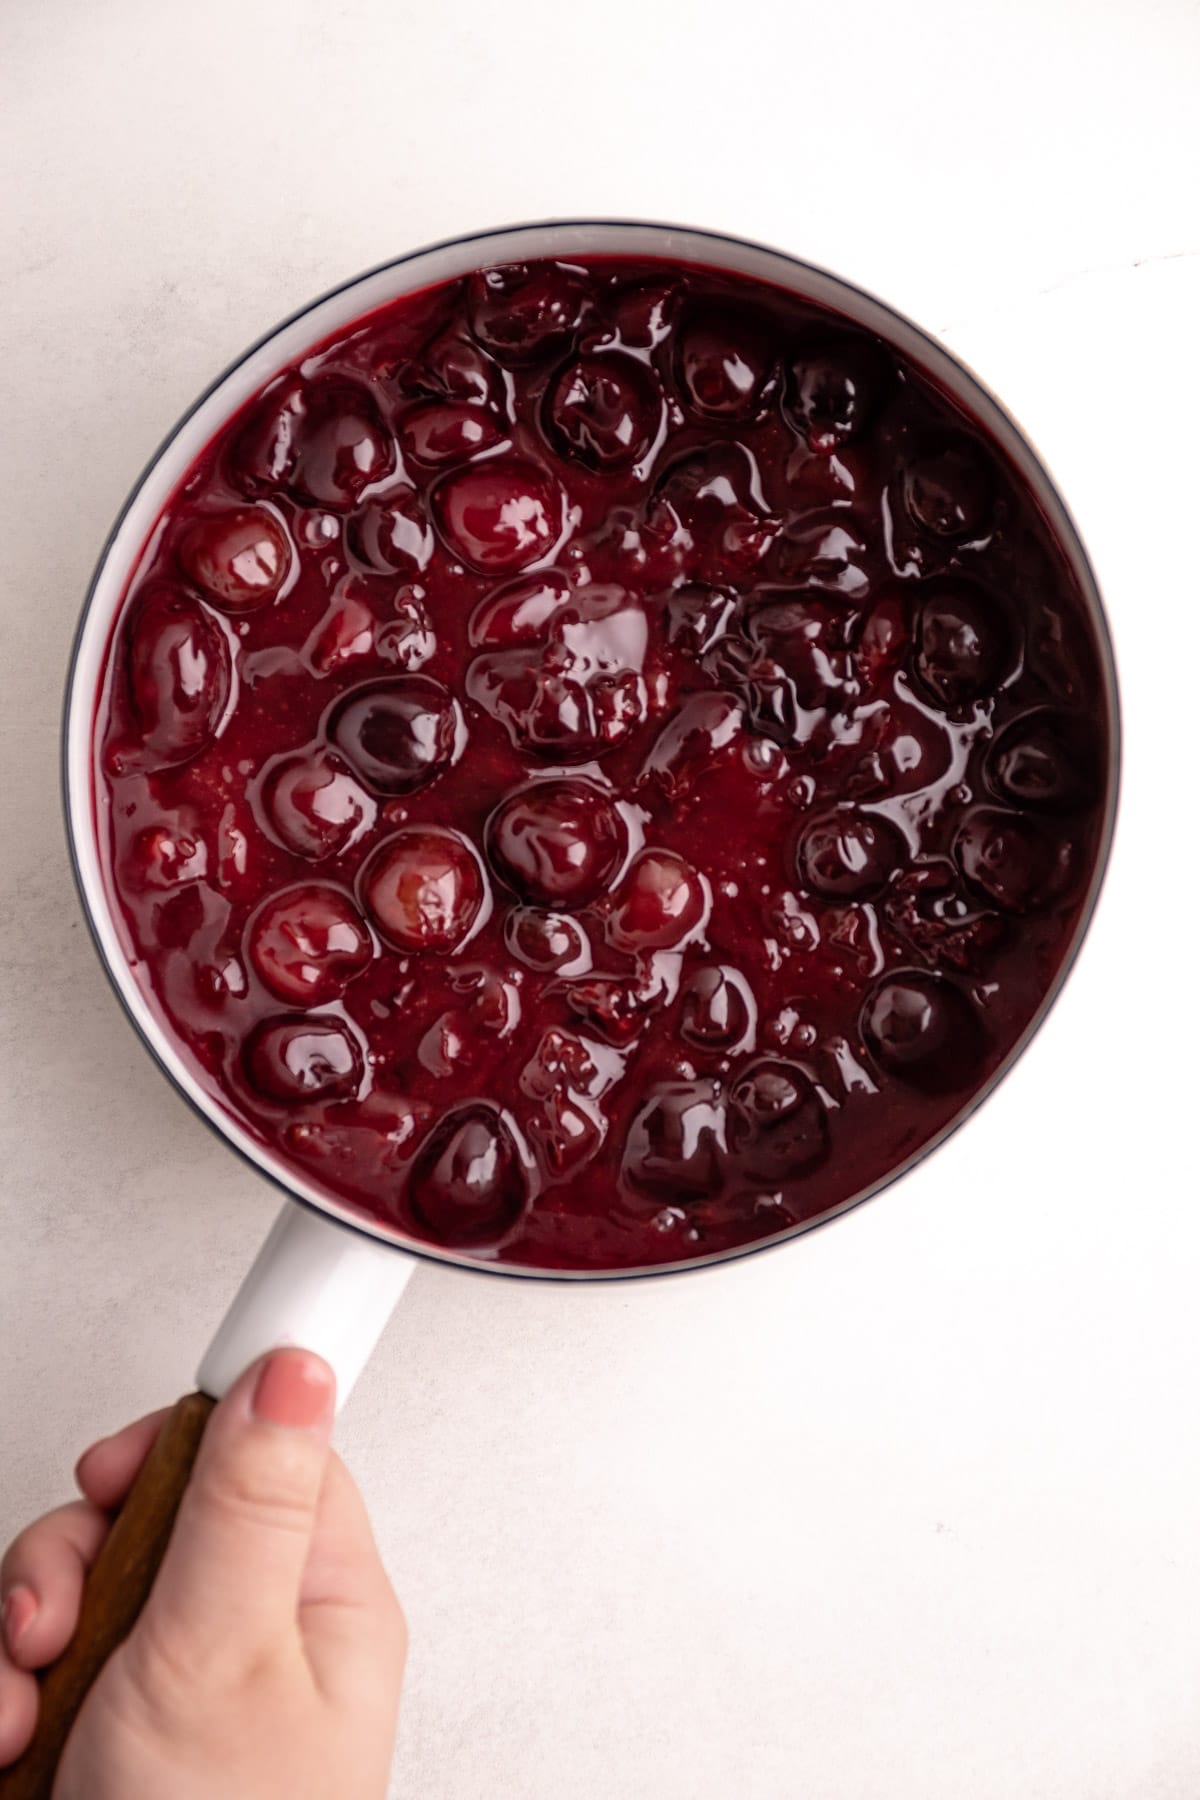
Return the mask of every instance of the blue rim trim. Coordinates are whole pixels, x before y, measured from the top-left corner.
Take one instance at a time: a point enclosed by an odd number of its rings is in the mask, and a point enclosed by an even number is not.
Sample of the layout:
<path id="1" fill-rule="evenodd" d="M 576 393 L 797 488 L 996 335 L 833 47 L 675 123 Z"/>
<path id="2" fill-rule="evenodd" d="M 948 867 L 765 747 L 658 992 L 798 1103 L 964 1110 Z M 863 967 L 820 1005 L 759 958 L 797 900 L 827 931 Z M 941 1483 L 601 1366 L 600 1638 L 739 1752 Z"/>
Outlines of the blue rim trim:
<path id="1" fill-rule="evenodd" d="M 1122 746 L 1120 702 L 1112 638 L 1098 582 L 1076 522 L 1030 439 L 987 385 L 945 344 L 870 291 L 818 265 L 768 244 L 700 227 L 623 218 L 569 218 L 519 223 L 480 230 L 431 243 L 380 263 L 331 288 L 285 317 L 253 342 L 207 385 L 163 438 L 135 480 L 106 537 L 87 588 L 68 660 L 60 738 L 60 787 L 70 868 L 87 927 L 106 979 L 143 1048 L 188 1107 L 255 1174 L 290 1200 L 321 1216 L 330 1227 L 344 1229 L 436 1265 L 478 1275 L 569 1285 L 583 1281 L 624 1282 L 678 1274 L 698 1274 L 746 1257 L 780 1249 L 874 1199 L 910 1174 L 974 1116 L 1025 1054 L 1061 994 L 1090 929 L 1110 864 L 1120 789 Z M 1056 540 L 1067 536 L 1086 578 L 1085 589 L 1111 701 L 1110 791 L 1094 869 L 1092 894 L 1077 923 L 1074 942 L 1018 1043 L 965 1107 L 907 1161 L 870 1188 L 813 1220 L 803 1221 L 779 1235 L 693 1259 L 633 1269 L 569 1271 L 459 1260 L 428 1245 L 384 1237 L 337 1214 L 287 1185 L 230 1138 L 217 1119 L 184 1089 L 135 1018 L 110 967 L 88 902 L 71 819 L 69 763 L 70 703 L 82 638 L 104 567 L 131 507 L 168 448 L 200 408 L 253 355 L 318 307 L 372 278 L 442 250 L 527 232 L 566 229 L 616 228 L 676 233 L 775 256 L 799 271 L 833 283 L 910 331 L 939 358 L 951 361 L 971 389 L 1002 418 L 1031 455 L 1066 528 L 1054 527 Z"/>

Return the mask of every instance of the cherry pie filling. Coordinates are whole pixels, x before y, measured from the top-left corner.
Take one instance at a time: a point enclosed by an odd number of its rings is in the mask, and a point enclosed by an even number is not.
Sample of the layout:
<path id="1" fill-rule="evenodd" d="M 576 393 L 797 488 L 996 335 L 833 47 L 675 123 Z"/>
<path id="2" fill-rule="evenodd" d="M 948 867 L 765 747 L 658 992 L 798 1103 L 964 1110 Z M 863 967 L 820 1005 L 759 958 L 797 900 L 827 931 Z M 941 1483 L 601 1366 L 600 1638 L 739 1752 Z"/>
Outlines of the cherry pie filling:
<path id="1" fill-rule="evenodd" d="M 502 267 L 394 301 L 286 370 L 228 423 L 189 470 L 151 535 L 118 615 L 97 713 L 97 803 L 106 877 L 138 978 L 207 1090 L 305 1180 L 403 1235 L 485 1259 L 561 1270 L 637 1267 L 744 1246 L 841 1206 L 913 1155 L 961 1111 L 1027 1027 L 1071 945 L 1099 850 L 1109 745 L 1100 659 L 1082 596 L 1023 478 L 981 428 L 912 364 L 870 334 L 784 290 L 695 266 L 608 258 Z"/>

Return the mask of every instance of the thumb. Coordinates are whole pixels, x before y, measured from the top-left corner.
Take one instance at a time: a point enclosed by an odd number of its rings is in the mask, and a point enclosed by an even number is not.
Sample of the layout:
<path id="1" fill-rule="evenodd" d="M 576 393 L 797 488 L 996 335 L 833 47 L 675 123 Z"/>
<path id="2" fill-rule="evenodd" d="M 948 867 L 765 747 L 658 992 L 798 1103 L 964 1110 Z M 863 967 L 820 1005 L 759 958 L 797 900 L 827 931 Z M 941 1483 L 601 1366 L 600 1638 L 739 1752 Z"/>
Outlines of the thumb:
<path id="1" fill-rule="evenodd" d="M 250 1366 L 213 1411 L 154 1587 L 137 1629 L 184 1667 L 204 1668 L 211 1660 L 254 1659 L 297 1627 L 299 1595 L 329 1453 L 336 1383 L 329 1365 L 309 1352 L 283 1348 Z"/>

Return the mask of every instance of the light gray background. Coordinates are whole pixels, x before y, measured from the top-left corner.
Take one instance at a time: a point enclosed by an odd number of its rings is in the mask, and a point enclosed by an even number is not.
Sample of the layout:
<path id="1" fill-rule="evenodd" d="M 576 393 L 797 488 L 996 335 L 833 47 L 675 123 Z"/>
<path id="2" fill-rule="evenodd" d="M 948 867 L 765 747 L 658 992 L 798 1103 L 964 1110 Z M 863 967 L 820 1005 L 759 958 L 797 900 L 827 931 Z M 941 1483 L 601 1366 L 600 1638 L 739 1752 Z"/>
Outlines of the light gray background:
<path id="1" fill-rule="evenodd" d="M 1005 397 L 1047 455 L 1092 547 L 1118 639 L 1128 737 L 1124 809 L 1110 882 L 1086 953 L 1054 1018 L 986 1113 L 902 1189 L 784 1253 L 665 1283 L 575 1292 L 420 1271 L 339 1428 L 411 1618 L 414 1650 L 392 1793 L 427 1800 L 1144 1800 L 1200 1792 L 1200 1453 L 1197 1448 L 1196 913 L 1196 873 L 1198 242 L 1200 12 L 1185 0 L 725 4 L 342 0 L 6 0 L 1 9 L 0 526 L 0 1185 L 0 1537 L 61 1494 L 84 1441 L 182 1390 L 276 1203 L 173 1098 L 121 1019 L 90 952 L 67 875 L 56 787 L 58 705 L 70 634 L 96 549 L 141 463 L 197 390 L 253 337 L 327 285 L 390 254 L 459 230 L 559 213 L 659 216 L 757 235 L 857 277 L 939 332 Z"/>

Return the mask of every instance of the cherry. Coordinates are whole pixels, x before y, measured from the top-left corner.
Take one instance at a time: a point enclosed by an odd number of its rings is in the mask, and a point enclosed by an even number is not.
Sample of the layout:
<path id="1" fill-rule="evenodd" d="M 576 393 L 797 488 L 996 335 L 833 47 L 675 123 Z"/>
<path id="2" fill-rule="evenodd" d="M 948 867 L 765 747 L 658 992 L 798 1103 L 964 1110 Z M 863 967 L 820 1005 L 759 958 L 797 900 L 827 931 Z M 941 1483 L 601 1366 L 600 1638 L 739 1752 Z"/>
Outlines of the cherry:
<path id="1" fill-rule="evenodd" d="M 1010 626 L 999 601 L 983 589 L 963 582 L 930 582 L 916 613 L 914 670 L 923 688 L 941 707 L 958 708 L 993 693 L 1011 672 L 1015 656 Z"/>
<path id="2" fill-rule="evenodd" d="M 465 329 L 451 321 L 428 342 L 415 366 L 406 371 L 406 376 L 416 388 L 455 401 L 478 407 L 492 405 L 499 397 L 502 387 L 501 374 L 496 365 L 468 335 Z"/>
<path id="3" fill-rule="evenodd" d="M 884 977 L 872 990 L 861 1009 L 860 1028 L 868 1050 L 882 1069 L 917 1087 L 935 1091 L 971 1086 L 985 1053 L 986 1042 L 981 1022 L 966 994 L 948 978 L 914 970 L 904 970 Z"/>
<path id="4" fill-rule="evenodd" d="M 435 537 L 421 502 L 414 489 L 405 486 L 369 501 L 352 515 L 348 530 L 351 547 L 368 568 L 381 573 L 398 572 L 408 575 L 419 574 L 427 568 L 434 553 Z"/>
<path id="5" fill-rule="evenodd" d="M 743 707 L 733 696 L 717 691 L 703 691 L 689 696 L 663 727 L 644 761 L 638 782 L 657 778 L 671 793 L 692 782 L 702 784 L 711 774 L 714 762 L 719 753 L 740 741 L 742 736 Z"/>
<path id="6" fill-rule="evenodd" d="M 370 656 L 375 651 L 375 616 L 369 605 L 347 586 L 334 596 L 328 609 L 307 640 L 303 654 L 317 676 L 328 674 L 352 661 Z"/>
<path id="7" fill-rule="evenodd" d="M 469 310 L 472 330 L 484 347 L 505 364 L 522 365 L 562 347 L 578 328 L 587 302 L 589 284 L 585 273 L 563 264 L 544 262 L 531 265 L 515 264 L 488 269 L 471 277 Z"/>
<path id="8" fill-rule="evenodd" d="M 261 807 L 269 833 L 295 854 L 316 861 L 342 854 L 374 824 L 376 805 L 352 777 L 341 760 L 323 748 L 286 754 L 267 767 L 261 785 Z"/>
<path id="9" fill-rule="evenodd" d="M 726 1142 L 726 1121 L 717 1080 L 705 1080 L 659 1082 L 634 1116 L 627 1135 L 621 1173 L 625 1183 L 638 1193 L 682 1204 L 705 1200 L 717 1194 L 723 1185 Z"/>
<path id="10" fill-rule="evenodd" d="M 678 368 L 681 385 L 693 409 L 708 417 L 726 419 L 747 419 L 756 412 L 772 365 L 765 331 L 753 316 L 739 308 L 704 308 L 693 311 L 680 327 L 678 343 Z"/>
<path id="11" fill-rule="evenodd" d="M 904 466 L 901 486 L 905 507 L 916 524 L 935 537 L 954 540 L 979 536 L 989 521 L 992 506 L 993 482 L 986 462 L 976 446 L 964 438 L 921 453 Z"/>
<path id="12" fill-rule="evenodd" d="M 406 456 L 419 465 L 434 468 L 465 460 L 498 444 L 502 436 L 494 422 L 479 406 L 461 402 L 430 402 L 410 409 L 400 417 L 398 428 L 401 445 Z"/>
<path id="13" fill-rule="evenodd" d="M 263 507 L 251 507 L 201 515 L 190 524 L 180 541 L 178 555 L 184 570 L 210 600 L 232 612 L 249 611 L 276 598 L 291 566 L 291 553 L 283 524 Z"/>
<path id="14" fill-rule="evenodd" d="M 126 861 L 129 873 L 137 885 L 150 889 L 166 889 L 204 878 L 209 869 L 209 848 L 197 827 L 178 818 L 140 831 L 132 842 Z"/>
<path id="15" fill-rule="evenodd" d="M 410 671 L 416 671 L 432 657 L 437 647 L 437 641 L 432 629 L 426 607 L 415 596 L 402 590 L 394 599 L 395 617 L 378 628 L 375 637 L 376 654 L 384 661 Z"/>
<path id="16" fill-rule="evenodd" d="M 570 602 L 571 592 L 566 576 L 555 570 L 546 570 L 535 575 L 519 576 L 495 590 L 480 603 L 470 621 L 469 634 L 472 646 L 504 649 L 542 641 L 554 620 Z"/>
<path id="17" fill-rule="evenodd" d="M 247 949 L 249 960 L 261 980 L 277 998 L 298 1005 L 320 1005 L 338 998 L 350 981 L 367 967 L 373 954 L 370 936 L 353 902 L 340 888 L 312 883 L 275 894 L 260 907 L 248 926 Z"/>
<path id="18" fill-rule="evenodd" d="M 396 464 L 394 447 L 375 402 L 366 389 L 348 381 L 334 380 L 312 385 L 307 393 L 304 415 L 295 435 L 296 455 L 289 487 L 302 500 L 337 509 L 353 507 L 365 488 L 387 476 Z"/>
<path id="19" fill-rule="evenodd" d="M 697 971 L 684 994 L 680 1019 L 680 1034 L 689 1044 L 706 1051 L 731 1052 L 747 1048 L 752 1043 L 757 1015 L 757 1006 L 746 978 L 729 966 L 706 966 Z"/>
<path id="20" fill-rule="evenodd" d="M 846 335 L 815 340 L 803 349 L 791 366 L 787 389 L 787 408 L 813 453 L 832 456 L 846 442 L 860 435 L 872 423 L 889 381 L 887 366 L 879 345 L 867 337 Z"/>
<path id="21" fill-rule="evenodd" d="M 736 592 L 689 582 L 671 591 L 664 601 L 664 623 L 667 643 L 682 647 L 698 657 L 708 651 L 724 637 L 734 618 L 738 605 Z"/>
<path id="22" fill-rule="evenodd" d="M 994 741 L 987 763 L 990 783 L 1001 797 L 1018 807 L 1028 807 L 1049 813 L 1070 812 L 1096 800 L 1101 786 L 1094 744 L 1086 719 L 1047 708 L 1039 708 L 1015 718 Z"/>
<path id="23" fill-rule="evenodd" d="M 898 877 L 888 890 L 881 910 L 889 926 L 929 964 L 967 972 L 982 965 L 1005 935 L 1005 925 L 995 912 L 984 907 L 963 892 L 960 872 L 948 858 L 928 858 Z"/>
<path id="24" fill-rule="evenodd" d="M 406 1189 L 407 1205 L 418 1228 L 440 1243 L 456 1247 L 492 1244 L 507 1236 L 519 1222 L 528 1202 L 527 1180 L 513 1134 L 500 1112 L 490 1106 L 477 1102 L 449 1111 L 426 1137 L 413 1162 Z"/>
<path id="25" fill-rule="evenodd" d="M 1071 843 L 1019 813 L 980 807 L 967 814 L 955 841 L 954 854 L 968 881 L 1004 912 L 1023 913 L 1044 907 L 1060 896 L 1070 879 L 1074 857 Z"/>
<path id="26" fill-rule="evenodd" d="M 671 549 L 684 572 L 718 583 L 730 576 L 742 577 L 751 572 L 768 549 L 778 529 L 765 504 L 757 465 L 750 451 L 738 442 L 716 443 L 686 454 L 667 467 L 658 483 L 646 519 L 645 530 L 653 544 Z"/>
<path id="27" fill-rule="evenodd" d="M 584 974 L 591 966 L 590 948 L 583 929 L 576 920 L 561 914 L 517 906 L 509 912 L 505 921 L 505 943 L 512 954 L 527 967 L 540 973 L 570 975 Z"/>
<path id="28" fill-rule="evenodd" d="M 607 1122 L 599 1109 L 585 1105 L 577 1096 L 557 1090 L 548 1095 L 539 1114 L 531 1120 L 529 1130 L 550 1180 L 559 1181 L 579 1170 L 600 1152 L 607 1134 Z"/>
<path id="29" fill-rule="evenodd" d="M 361 1049 L 347 1025 L 337 1019 L 321 1015 L 290 1014 L 271 1017 L 260 1023 L 247 1038 L 243 1053 L 244 1068 L 253 1086 L 267 1098 L 287 1105 L 349 1098 L 356 1094 L 363 1081 L 364 1065 Z"/>
<path id="30" fill-rule="evenodd" d="M 652 350 L 665 340 L 670 332 L 676 284 L 669 280 L 656 279 L 625 284 L 616 289 L 608 309 L 617 341 L 629 349 Z"/>
<path id="31" fill-rule="evenodd" d="M 483 573 L 509 573 L 524 568 L 550 552 L 562 529 L 563 495 L 551 477 L 530 462 L 508 457 L 485 460 L 449 474 L 434 489 L 432 499 L 435 522 L 450 551 Z"/>
<path id="32" fill-rule="evenodd" d="M 635 359 L 616 352 L 582 357 L 564 367 L 548 390 L 546 405 L 547 431 L 552 443 L 590 468 L 605 472 L 626 468 L 640 461 L 653 444 L 662 423 L 662 400 L 646 367 Z"/>
<path id="33" fill-rule="evenodd" d="M 842 512 L 808 513 L 791 522 L 774 547 L 773 563 L 780 575 L 801 588 L 837 596 L 845 600 L 862 601 L 870 587 L 867 544 L 861 530 Z"/>
<path id="34" fill-rule="evenodd" d="M 306 412 L 305 387 L 297 376 L 287 376 L 271 387 L 251 410 L 244 424 L 234 439 L 231 450 L 232 474 L 237 485 L 250 495 L 268 494 L 288 483 L 295 468 L 298 435 Z"/>
<path id="35" fill-rule="evenodd" d="M 814 821 L 803 832 L 798 846 L 797 867 L 801 880 L 819 895 L 836 900 L 865 900 L 880 894 L 894 873 L 907 859 L 906 845 L 898 830 L 879 815 L 872 815 L 856 810 L 841 810 Z"/>
<path id="36" fill-rule="evenodd" d="M 621 950 L 640 952 L 675 948 L 696 935 L 707 919 L 710 902 L 706 880 L 683 857 L 664 849 L 647 849 L 637 857 L 622 882 L 607 926 L 611 941 Z"/>
<path id="37" fill-rule="evenodd" d="M 632 670 L 596 673 L 559 642 L 543 652 L 521 649 L 477 656 L 468 671 L 467 688 L 470 698 L 505 725 L 514 745 L 522 751 L 563 761 L 596 756 L 621 743 L 642 721 L 646 707 L 641 678 Z"/>
<path id="38" fill-rule="evenodd" d="M 764 1059 L 743 1070 L 731 1088 L 728 1113 L 730 1146 L 745 1173 L 754 1181 L 777 1185 L 807 1172 L 826 1159 L 830 1149 L 827 1114 L 812 1082 L 799 1065 L 776 1059 Z"/>
<path id="39" fill-rule="evenodd" d="M 574 778 L 536 782 L 509 795 L 492 814 L 486 827 L 486 845 L 493 867 L 514 891 L 531 903 L 571 910 L 589 904 L 605 892 L 627 852 L 627 827 L 609 795 L 592 782 Z"/>
<path id="40" fill-rule="evenodd" d="M 362 898 L 371 917 L 387 940 L 404 950 L 448 952 L 459 948 L 471 934 L 484 906 L 486 891 L 483 872 L 474 850 L 459 832 L 439 826 L 407 826 L 380 843 L 364 867 L 361 882 Z"/>
<path id="41" fill-rule="evenodd" d="M 632 1043 L 661 1011 L 669 996 L 665 982 L 652 970 L 632 977 L 598 976 L 568 982 L 565 999 L 571 1011 L 610 1044 L 623 1048 Z"/>
<path id="42" fill-rule="evenodd" d="M 372 789 L 387 794 L 412 793 L 440 775 L 460 754 L 465 728 L 457 701 L 447 688 L 429 676 L 409 675 L 375 682 L 351 690 L 337 702 L 328 722 L 329 736 L 357 773 Z"/>
<path id="43" fill-rule="evenodd" d="M 191 760 L 219 734 L 233 690 L 234 676 L 229 642 L 216 618 L 190 596 L 166 587 L 151 589 L 138 600 L 129 637 L 128 664 L 129 694 L 145 754 L 157 768 L 173 766 Z"/>

